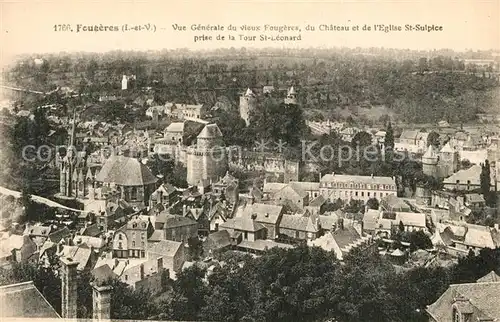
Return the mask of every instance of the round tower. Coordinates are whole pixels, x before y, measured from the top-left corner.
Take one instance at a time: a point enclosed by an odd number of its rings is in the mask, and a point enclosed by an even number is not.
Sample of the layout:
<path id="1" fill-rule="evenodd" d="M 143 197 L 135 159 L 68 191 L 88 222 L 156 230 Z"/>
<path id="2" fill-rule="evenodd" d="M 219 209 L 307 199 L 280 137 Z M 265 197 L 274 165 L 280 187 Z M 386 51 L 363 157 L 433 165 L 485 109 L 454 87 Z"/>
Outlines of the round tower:
<path id="1" fill-rule="evenodd" d="M 197 141 L 195 145 L 189 147 L 186 152 L 187 174 L 187 181 L 189 185 L 194 186 L 206 185 L 210 183 L 210 181 L 215 181 L 226 173 L 228 165 L 227 156 L 221 131 L 216 124 L 207 124 L 197 137 Z"/>
<path id="2" fill-rule="evenodd" d="M 423 173 L 429 176 L 436 177 L 438 176 L 438 170 L 437 172 L 438 166 L 437 167 L 439 158 L 437 154 L 436 149 L 432 146 L 434 145 L 429 145 L 429 146 L 426 152 L 422 157 L 422 161 Z"/>
<path id="3" fill-rule="evenodd" d="M 297 95 L 295 90 L 293 86 L 288 90 L 287 95 L 287 96 L 284 101 L 286 105 L 293 105 L 297 104 L 297 99 L 296 95 Z"/>
<path id="4" fill-rule="evenodd" d="M 246 92 L 241 96 L 240 97 L 240 102 L 239 106 L 240 116 L 245 122 L 247 126 L 250 124 L 250 117 L 251 111 L 255 110 L 257 106 L 257 100 L 255 95 L 249 87 Z"/>

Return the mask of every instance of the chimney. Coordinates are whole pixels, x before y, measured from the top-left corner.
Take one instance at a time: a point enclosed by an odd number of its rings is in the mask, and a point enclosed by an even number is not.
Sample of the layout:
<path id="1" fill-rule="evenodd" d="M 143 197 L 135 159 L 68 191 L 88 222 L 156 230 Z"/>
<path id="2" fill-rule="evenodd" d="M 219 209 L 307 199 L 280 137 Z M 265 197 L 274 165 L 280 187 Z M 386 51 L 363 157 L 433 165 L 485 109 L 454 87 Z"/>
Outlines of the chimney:
<path id="1" fill-rule="evenodd" d="M 60 258 L 61 266 L 61 277 L 62 285 L 61 289 L 62 295 L 61 314 L 63 319 L 76 319 L 77 317 L 77 270 L 78 262 L 74 261 L 70 258 Z"/>
<path id="2" fill-rule="evenodd" d="M 93 320 L 110 320 L 111 304 L 111 294 L 113 287 L 109 285 L 100 285 L 100 283 L 95 283 L 91 284 L 93 288 Z"/>
<path id="3" fill-rule="evenodd" d="M 331 232 L 335 232 L 337 228 L 335 223 L 333 223 L 331 227 Z"/>

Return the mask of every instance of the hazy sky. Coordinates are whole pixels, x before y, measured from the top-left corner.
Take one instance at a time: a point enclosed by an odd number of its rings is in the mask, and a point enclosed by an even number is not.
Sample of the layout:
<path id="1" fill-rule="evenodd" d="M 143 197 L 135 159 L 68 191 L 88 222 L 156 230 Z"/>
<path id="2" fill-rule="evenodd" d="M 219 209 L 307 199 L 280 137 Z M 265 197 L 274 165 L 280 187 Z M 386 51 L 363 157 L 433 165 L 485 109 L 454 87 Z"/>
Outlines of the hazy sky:
<path id="1" fill-rule="evenodd" d="M 272 46 L 309 47 L 335 47 L 339 46 L 356 47 L 386 47 L 420 49 L 447 48 L 462 50 L 467 48 L 478 49 L 500 49 L 500 0 L 484 1 L 473 0 L 393 1 L 277 1 L 270 2 L 254 1 L 143 1 L 31 1 L 8 1 L 0 0 L 1 26 L 0 48 L 3 60 L 15 54 L 29 52 L 87 51 L 166 49 L 186 47 L 195 49 L 225 47 L 268 47 Z M 317 26 L 321 24 L 348 25 L 399 24 L 434 24 L 443 26 L 443 32 L 369 32 L 365 31 L 333 32 L 323 31 L 307 32 L 302 29 L 300 42 L 291 43 L 281 42 L 246 42 L 237 40 L 220 42 L 215 41 L 194 43 L 193 36 L 204 32 L 189 32 L 190 24 L 199 24 L 239 25 L 245 24 L 256 25 L 297 25 L 304 29 L 306 24 Z M 153 24 L 157 26 L 157 32 L 75 32 L 77 24 L 88 25 L 99 24 L 120 26 L 126 23 Z M 54 24 L 72 24 L 74 32 L 54 32 Z M 188 32 L 174 32 L 171 26 L 175 23 L 188 25 Z M 234 37 L 245 33 L 236 30 Z M 246 35 L 260 35 L 262 31 Z M 227 37 L 228 31 L 219 32 Z M 289 35 L 299 34 L 290 31 Z"/>

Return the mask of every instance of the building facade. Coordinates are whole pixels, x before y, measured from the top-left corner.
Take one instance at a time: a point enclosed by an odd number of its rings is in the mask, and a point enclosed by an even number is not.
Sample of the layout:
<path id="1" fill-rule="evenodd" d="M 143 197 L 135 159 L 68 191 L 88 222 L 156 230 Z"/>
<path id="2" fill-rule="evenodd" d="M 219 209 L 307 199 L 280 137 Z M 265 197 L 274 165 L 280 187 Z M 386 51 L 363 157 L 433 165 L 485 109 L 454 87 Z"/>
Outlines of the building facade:
<path id="1" fill-rule="evenodd" d="M 367 201 L 371 198 L 375 198 L 380 199 L 385 196 L 392 195 L 396 196 L 397 190 L 395 179 L 390 177 L 361 176 L 349 175 L 340 175 L 334 173 L 323 176 L 320 181 L 320 192 L 324 197 L 334 201 L 338 199 L 345 201 L 350 201 L 351 199 Z"/>

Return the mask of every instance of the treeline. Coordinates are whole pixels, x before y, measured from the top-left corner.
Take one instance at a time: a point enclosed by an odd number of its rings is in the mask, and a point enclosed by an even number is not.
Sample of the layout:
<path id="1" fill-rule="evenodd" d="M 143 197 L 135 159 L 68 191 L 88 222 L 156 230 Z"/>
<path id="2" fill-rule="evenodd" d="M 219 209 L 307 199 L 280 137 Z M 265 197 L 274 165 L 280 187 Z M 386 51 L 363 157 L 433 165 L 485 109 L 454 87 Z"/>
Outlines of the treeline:
<path id="1" fill-rule="evenodd" d="M 20 86 L 53 88 L 55 83 L 64 83 L 72 88 L 95 92 L 103 89 L 119 91 L 122 74 L 136 75 L 135 88 L 151 87 L 157 97 L 164 101 L 178 101 L 214 104 L 217 97 L 226 96 L 235 107 L 238 103 L 238 95 L 248 87 L 258 89 L 265 85 L 272 85 L 278 88 L 294 85 L 300 89 L 300 105 L 305 108 L 326 110 L 356 105 L 368 106 L 385 105 L 396 111 L 404 121 L 424 123 L 444 119 L 453 122 L 460 122 L 474 119 L 477 112 L 490 109 L 495 101 L 492 95 L 499 82 L 488 73 L 482 77 L 473 69 L 468 69 L 461 60 L 450 56 L 438 55 L 429 59 L 421 56 L 400 52 L 402 59 L 380 55 L 356 55 L 356 50 L 292 54 L 286 52 L 269 54 L 235 51 L 235 55 L 217 54 L 203 56 L 135 53 L 114 52 L 102 55 L 90 54 L 75 57 L 70 55 L 48 56 L 42 65 L 33 67 L 29 59 L 15 65 L 9 74 L 9 78 Z"/>

